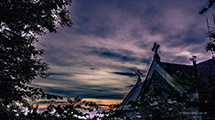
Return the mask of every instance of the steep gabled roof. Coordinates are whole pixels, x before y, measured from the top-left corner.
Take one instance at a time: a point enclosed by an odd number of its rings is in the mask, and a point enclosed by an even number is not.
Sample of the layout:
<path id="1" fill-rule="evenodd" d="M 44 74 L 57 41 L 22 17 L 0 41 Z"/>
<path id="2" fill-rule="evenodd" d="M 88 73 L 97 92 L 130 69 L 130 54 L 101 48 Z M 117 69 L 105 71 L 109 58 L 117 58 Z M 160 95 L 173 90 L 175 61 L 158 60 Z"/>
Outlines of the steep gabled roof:
<path id="1" fill-rule="evenodd" d="M 191 74 L 192 72 L 193 67 L 188 65 L 175 64 L 171 63 L 160 62 L 160 63 L 167 72 L 172 76 L 178 76 L 178 73 L 177 72 L 179 71 L 187 74 Z"/>
<path id="2" fill-rule="evenodd" d="M 205 61 L 198 64 L 197 65 L 198 71 L 200 75 L 200 79 L 205 82 L 208 82 L 207 79 L 208 76 L 211 75 L 215 75 L 215 59 L 212 59 Z"/>
<path id="3" fill-rule="evenodd" d="M 193 70 L 193 66 L 189 65 L 176 64 L 170 63 L 160 62 L 160 63 L 163 67 L 171 76 L 175 76 L 179 77 L 177 73 L 177 71 L 179 71 L 183 73 L 185 73 L 189 75 L 192 75 Z M 197 64 L 197 66 L 198 72 L 200 76 L 200 80 L 205 81 L 203 82 L 207 82 L 207 78 L 210 74 L 215 75 L 215 59 L 210 59 L 208 60 Z"/>
<path id="4" fill-rule="evenodd" d="M 142 90 L 143 91 L 144 91 L 144 87 L 147 87 L 150 83 L 151 75 L 152 75 L 151 71 L 153 71 L 159 67 L 154 67 L 154 65 L 156 66 L 158 65 L 162 70 L 159 72 L 165 72 L 166 74 L 166 78 L 164 77 L 166 79 L 170 79 L 177 77 L 179 77 L 177 71 L 179 71 L 183 73 L 189 74 L 191 75 L 193 70 L 193 66 L 189 65 L 176 64 L 170 63 L 160 62 L 160 60 L 157 60 L 153 59 L 153 61 L 152 61 L 148 72 L 146 78 L 144 82 L 137 82 L 131 90 L 124 99 L 122 103 L 125 104 L 132 100 L 132 101 L 136 101 L 140 95 Z M 197 68 L 200 75 L 200 79 L 203 81 L 207 82 L 207 76 L 211 74 L 214 75 L 215 75 L 215 59 L 211 59 L 197 64 Z M 171 84 L 169 81 L 170 80 L 166 80 L 167 82 Z"/>
<path id="5" fill-rule="evenodd" d="M 124 99 L 123 98 L 122 104 L 127 104 L 131 101 L 136 101 L 138 98 L 141 91 L 142 85 L 143 87 L 143 82 L 137 82 L 130 91 Z"/>

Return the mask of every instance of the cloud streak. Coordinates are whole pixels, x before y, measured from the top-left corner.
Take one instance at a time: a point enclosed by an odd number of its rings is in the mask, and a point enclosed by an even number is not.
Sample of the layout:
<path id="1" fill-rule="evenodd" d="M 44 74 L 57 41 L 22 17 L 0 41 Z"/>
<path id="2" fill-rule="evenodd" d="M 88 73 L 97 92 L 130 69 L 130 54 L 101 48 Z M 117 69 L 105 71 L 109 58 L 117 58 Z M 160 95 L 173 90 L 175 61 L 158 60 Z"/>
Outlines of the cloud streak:
<path id="1" fill-rule="evenodd" d="M 148 1 L 138 0 L 134 1 L 126 0 L 96 0 L 92 1 L 78 0 L 74 0 L 70 9 L 71 15 L 74 25 L 70 28 L 60 28 L 56 34 L 48 33 L 44 36 L 40 36 L 40 41 L 37 46 L 45 50 L 43 58 L 49 64 L 50 68 L 49 73 L 50 77 L 47 79 L 37 79 L 33 84 L 36 86 L 44 88 L 47 92 L 56 93 L 68 97 L 73 97 L 78 95 L 87 98 L 93 98 L 122 99 L 131 88 L 128 86 L 135 84 L 136 80 L 134 73 L 140 69 L 143 73 L 142 79 L 143 80 L 153 55 L 151 48 L 154 42 L 158 42 L 161 46 L 159 52 L 162 61 L 169 62 L 190 64 L 189 58 L 193 55 L 197 55 L 199 61 L 200 61 L 210 58 L 210 54 L 205 52 L 204 47 L 208 41 L 204 34 L 206 32 L 205 17 L 198 14 L 199 10 L 207 3 L 201 0 L 180 0 L 164 0 Z"/>

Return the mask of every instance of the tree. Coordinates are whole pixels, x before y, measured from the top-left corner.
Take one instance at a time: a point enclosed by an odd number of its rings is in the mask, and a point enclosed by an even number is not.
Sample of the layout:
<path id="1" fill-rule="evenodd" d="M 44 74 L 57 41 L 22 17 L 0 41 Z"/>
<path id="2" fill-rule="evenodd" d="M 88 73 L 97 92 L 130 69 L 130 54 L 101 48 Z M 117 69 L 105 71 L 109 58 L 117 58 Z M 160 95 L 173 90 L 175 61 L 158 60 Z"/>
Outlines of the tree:
<path id="1" fill-rule="evenodd" d="M 207 9 L 211 9 L 209 8 L 214 7 L 215 1 L 215 0 L 208 0 L 208 4 L 207 7 L 202 8 L 202 9 L 199 13 L 199 14 L 203 14 L 209 10 Z"/>
<path id="2" fill-rule="evenodd" d="M 46 77 L 46 71 L 48 68 L 46 63 L 42 61 L 41 55 L 43 54 L 43 50 L 38 50 L 34 45 L 38 40 L 37 36 L 45 34 L 45 31 L 56 32 L 57 24 L 64 26 L 70 26 L 72 23 L 70 19 L 68 14 L 67 5 L 70 5 L 71 0 L 0 0 L 0 7 L 1 8 L 0 15 L 0 78 L 0 116 L 15 118 L 17 113 L 22 111 L 18 110 L 19 106 L 27 106 L 29 105 L 25 98 L 33 100 L 40 98 L 55 99 L 62 97 L 57 96 L 46 93 L 41 89 L 27 86 L 31 81 L 37 77 Z"/>
<path id="3" fill-rule="evenodd" d="M 78 97 L 76 97 L 73 99 L 68 98 L 66 103 L 62 105 L 58 105 L 53 103 L 50 103 L 45 110 L 39 113 L 37 112 L 38 110 L 38 104 L 36 107 L 32 105 L 28 108 L 30 108 L 26 115 L 20 114 L 22 115 L 17 116 L 16 119 L 21 119 L 36 120 L 40 119 L 41 120 L 51 120 L 49 119 L 58 120 L 77 120 L 81 119 L 82 120 L 91 119 L 89 114 L 87 113 L 83 113 L 82 111 L 84 110 L 85 112 L 89 111 L 90 112 L 94 110 L 98 110 L 98 105 L 95 104 L 97 103 L 92 102 L 84 101 L 80 98 Z M 94 119 L 96 120 L 96 118 Z"/>
<path id="4" fill-rule="evenodd" d="M 208 53 L 209 50 L 213 55 L 215 54 L 215 33 L 213 31 L 209 31 L 208 36 L 209 36 L 211 41 L 208 43 L 207 44 L 205 48 L 205 49 Z M 208 2 L 208 6 L 204 8 L 202 8 L 202 10 L 198 13 L 201 14 L 205 14 L 210 8 L 214 7 L 215 3 L 215 0 L 209 0 Z M 212 56 L 214 57 L 215 57 L 215 56 Z"/>

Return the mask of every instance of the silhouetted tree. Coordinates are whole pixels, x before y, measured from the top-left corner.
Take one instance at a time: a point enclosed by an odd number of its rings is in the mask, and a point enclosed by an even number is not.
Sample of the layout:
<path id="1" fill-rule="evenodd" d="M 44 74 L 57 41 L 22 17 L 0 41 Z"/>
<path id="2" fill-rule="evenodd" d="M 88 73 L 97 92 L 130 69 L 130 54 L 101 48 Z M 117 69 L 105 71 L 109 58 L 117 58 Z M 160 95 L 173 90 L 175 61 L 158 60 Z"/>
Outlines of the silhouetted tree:
<path id="1" fill-rule="evenodd" d="M 213 53 L 214 54 L 215 54 L 215 33 L 214 32 L 210 32 L 209 35 L 209 36 L 211 39 L 212 40 L 208 43 L 207 44 L 205 48 L 206 51 L 209 51 Z M 208 6 L 202 9 L 199 13 L 199 14 L 203 14 L 207 12 L 205 11 L 209 11 L 207 10 L 210 9 L 212 6 L 213 8 L 215 4 L 215 0 L 209 0 L 208 2 Z M 215 57 L 214 55 L 213 58 L 214 57 Z"/>
<path id="2" fill-rule="evenodd" d="M 208 0 L 208 4 L 207 7 L 202 8 L 202 9 L 199 13 L 199 14 L 203 14 L 207 11 L 209 10 L 207 9 L 211 9 L 209 8 L 214 7 L 215 1 L 215 0 Z"/>
<path id="3" fill-rule="evenodd" d="M 15 119 L 18 115 L 24 112 L 20 109 L 19 111 L 20 106 L 29 106 L 28 101 L 27 103 L 26 98 L 33 100 L 40 98 L 55 99 L 62 97 L 57 96 L 46 93 L 41 89 L 28 86 L 31 81 L 37 77 L 46 77 L 47 64 L 41 60 L 41 56 L 44 51 L 36 49 L 34 45 L 38 40 L 37 36 L 44 34 L 47 30 L 51 32 L 56 32 L 57 24 L 64 26 L 70 26 L 72 23 L 68 15 L 67 6 L 72 2 L 69 0 L 0 0 L 0 7 L 1 8 L 0 15 L 0 78 L 0 116 L 6 118 Z"/>
<path id="4" fill-rule="evenodd" d="M 51 120 L 49 119 L 56 120 L 76 120 L 83 119 L 81 120 L 91 119 L 89 114 L 87 113 L 83 113 L 83 111 L 88 112 L 95 111 L 93 110 L 98 110 L 98 106 L 96 103 L 87 101 L 83 101 L 81 98 L 77 97 L 76 97 L 73 99 L 68 98 L 66 103 L 62 105 L 57 105 L 53 103 L 50 103 L 44 111 L 38 112 L 38 106 L 34 107 L 36 106 L 31 105 L 29 108 L 29 112 L 25 115 L 22 114 L 16 117 L 16 119 L 21 119 L 38 120 Z"/>

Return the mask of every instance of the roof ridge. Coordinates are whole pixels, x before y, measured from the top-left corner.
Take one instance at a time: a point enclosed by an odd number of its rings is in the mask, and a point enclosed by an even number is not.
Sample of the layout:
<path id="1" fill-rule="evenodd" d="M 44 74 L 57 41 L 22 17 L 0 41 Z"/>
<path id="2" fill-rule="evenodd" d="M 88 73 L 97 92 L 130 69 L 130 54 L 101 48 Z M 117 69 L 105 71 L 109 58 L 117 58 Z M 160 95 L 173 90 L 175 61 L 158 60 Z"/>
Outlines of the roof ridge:
<path id="1" fill-rule="evenodd" d="M 206 63 L 210 61 L 215 61 L 215 59 L 213 58 L 211 59 L 210 59 L 197 63 L 198 64 L 202 64 Z"/>
<path id="2" fill-rule="evenodd" d="M 160 62 L 160 63 L 165 64 L 178 65 L 183 66 L 192 67 L 192 65 L 181 64 L 173 63 L 164 62 Z"/>

